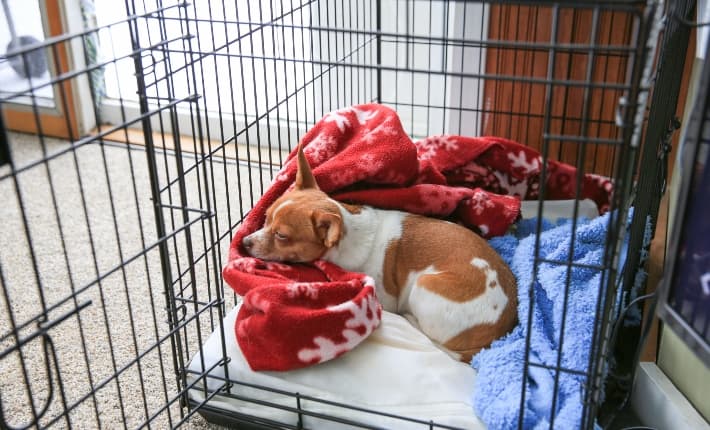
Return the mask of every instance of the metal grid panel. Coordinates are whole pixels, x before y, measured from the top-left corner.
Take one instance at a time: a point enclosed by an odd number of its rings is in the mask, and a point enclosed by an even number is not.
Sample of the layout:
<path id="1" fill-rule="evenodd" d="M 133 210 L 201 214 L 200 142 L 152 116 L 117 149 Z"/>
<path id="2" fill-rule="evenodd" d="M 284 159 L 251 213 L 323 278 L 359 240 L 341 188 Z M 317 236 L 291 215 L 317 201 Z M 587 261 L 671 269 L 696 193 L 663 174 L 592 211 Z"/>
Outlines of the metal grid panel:
<path id="1" fill-rule="evenodd" d="M 483 3 L 416 0 L 285 1 L 244 3 L 235 8 L 226 2 L 127 3 L 126 18 L 85 31 L 49 39 L 19 53 L 44 52 L 53 72 L 47 83 L 32 82 L 24 91 L 1 95 L 0 110 L 5 112 L 21 97 L 29 101 L 29 119 L 36 129 L 34 136 L 9 132 L 16 124 L 2 123 L 0 138 L 8 165 L 0 169 L 5 227 L 0 248 L 4 319 L 0 319 L 0 368 L 12 377 L 0 382 L 3 419 L 8 426 L 122 427 L 175 427 L 190 419 L 201 405 L 187 405 L 187 364 L 213 330 L 223 330 L 222 317 L 236 300 L 219 277 L 231 236 L 301 136 L 325 113 L 353 104 L 378 101 L 395 107 L 414 138 L 435 133 L 497 134 L 537 147 L 547 159 L 565 160 L 583 171 L 613 176 L 618 187 L 612 207 L 621 210 L 609 226 L 601 296 L 585 394 L 584 428 L 593 425 L 606 346 L 602 343 L 614 308 L 616 256 L 624 222 L 643 107 L 654 9 L 643 2 L 524 2 Z M 60 111 L 60 133 L 37 98 L 41 88 L 52 88 Z M 207 396 L 239 396 L 239 381 L 224 380 L 220 391 L 210 393 L 202 383 L 210 369 L 203 369 L 195 385 Z M 135 74 L 135 88 L 119 86 L 108 104 L 105 78 L 117 79 L 128 70 Z M 78 87 L 89 92 L 88 115 L 71 114 Z M 299 426 L 231 414 L 231 421 L 278 428 Z M 293 398 L 293 409 L 308 416 L 297 393 L 284 393 Z M 555 373 L 580 371 L 561 367 L 558 359 Z M 526 356 L 526 369 L 541 365 Z M 107 124 L 111 108 L 119 117 Z M 214 418 L 215 409 L 198 409 Z M 571 260 L 556 263 L 571 270 Z M 86 116 L 94 129 L 84 131 Z"/>

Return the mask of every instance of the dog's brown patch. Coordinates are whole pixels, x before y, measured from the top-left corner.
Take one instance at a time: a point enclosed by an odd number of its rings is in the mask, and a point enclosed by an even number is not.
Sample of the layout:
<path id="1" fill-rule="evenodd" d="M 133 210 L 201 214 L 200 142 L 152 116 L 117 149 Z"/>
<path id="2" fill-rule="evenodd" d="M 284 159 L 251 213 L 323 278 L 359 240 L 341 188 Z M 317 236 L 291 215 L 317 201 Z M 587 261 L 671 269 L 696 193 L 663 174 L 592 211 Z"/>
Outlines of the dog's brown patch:
<path id="1" fill-rule="evenodd" d="M 471 263 L 474 258 L 479 258 L 488 262 L 490 269 L 496 271 L 498 281 L 509 300 L 515 301 L 515 278 L 501 258 L 488 244 L 485 240 L 468 229 L 459 225 L 416 215 L 409 215 L 404 219 L 401 238 L 390 243 L 386 250 L 383 273 L 387 274 L 394 273 L 393 278 L 383 280 L 385 291 L 397 298 L 411 271 L 421 271 L 435 263 L 434 268 L 439 274 L 423 274 L 419 279 L 419 285 L 453 301 L 466 302 L 476 298 L 485 292 L 488 282 L 485 270 L 475 266 Z M 441 250 L 448 251 L 445 259 L 440 254 Z"/>
<path id="2" fill-rule="evenodd" d="M 363 207 L 362 205 L 350 204 L 340 202 L 341 206 L 342 206 L 351 214 L 356 215 L 361 213 Z"/>

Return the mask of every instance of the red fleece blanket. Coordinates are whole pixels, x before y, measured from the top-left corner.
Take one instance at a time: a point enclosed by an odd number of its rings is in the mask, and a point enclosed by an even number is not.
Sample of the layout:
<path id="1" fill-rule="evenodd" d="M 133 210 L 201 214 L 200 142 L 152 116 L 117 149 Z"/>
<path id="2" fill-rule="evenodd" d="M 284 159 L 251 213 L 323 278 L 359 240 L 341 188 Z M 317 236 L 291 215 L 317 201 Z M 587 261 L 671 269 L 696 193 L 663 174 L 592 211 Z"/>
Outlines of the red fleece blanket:
<path id="1" fill-rule="evenodd" d="M 485 237 L 502 235 L 519 216 L 520 200 L 538 198 L 542 160 L 539 152 L 512 141 L 495 137 L 435 136 L 413 143 L 404 131 L 396 113 L 385 106 L 369 103 L 326 114 L 302 139 L 304 151 L 320 188 L 337 200 L 455 220 L 479 232 Z M 223 270 L 224 280 L 244 299 L 235 326 L 236 336 L 245 358 L 254 370 L 290 370 L 330 360 L 354 348 L 378 326 L 381 314 L 372 279 L 362 274 L 347 272 L 332 264 L 320 261 L 311 265 L 299 264 L 290 265 L 263 261 L 248 256 L 241 246 L 242 238 L 262 227 L 267 208 L 294 184 L 297 164 L 294 150 L 268 190 L 249 213 L 232 240 L 228 261 Z M 547 164 L 546 199 L 574 198 L 575 192 L 576 168 L 550 159 Z M 582 197 L 594 200 L 602 212 L 608 208 L 612 183 L 607 178 L 586 174 L 582 188 Z"/>

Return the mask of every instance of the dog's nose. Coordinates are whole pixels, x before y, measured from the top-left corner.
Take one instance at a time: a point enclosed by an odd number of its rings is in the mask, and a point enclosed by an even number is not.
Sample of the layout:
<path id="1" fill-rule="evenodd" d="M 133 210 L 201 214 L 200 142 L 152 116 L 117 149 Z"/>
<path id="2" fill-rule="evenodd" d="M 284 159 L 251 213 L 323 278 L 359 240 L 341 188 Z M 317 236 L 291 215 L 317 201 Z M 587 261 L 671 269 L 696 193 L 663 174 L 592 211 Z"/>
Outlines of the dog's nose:
<path id="1" fill-rule="evenodd" d="M 248 250 L 253 246 L 253 242 L 251 238 L 249 236 L 245 236 L 242 241 L 242 245 Z"/>

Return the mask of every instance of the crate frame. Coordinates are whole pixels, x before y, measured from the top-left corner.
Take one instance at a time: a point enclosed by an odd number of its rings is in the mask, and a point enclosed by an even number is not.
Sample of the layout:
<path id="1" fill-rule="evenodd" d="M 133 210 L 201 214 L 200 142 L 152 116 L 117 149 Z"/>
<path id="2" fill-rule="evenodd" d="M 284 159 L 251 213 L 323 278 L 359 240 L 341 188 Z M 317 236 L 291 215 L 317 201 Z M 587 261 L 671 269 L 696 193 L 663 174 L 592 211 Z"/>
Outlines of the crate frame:
<path id="1" fill-rule="evenodd" d="M 70 145 L 59 152 L 47 153 L 45 141 L 48 137 L 42 132 L 41 108 L 34 102 L 31 109 L 38 129 L 37 135 L 44 153 L 41 158 L 17 166 L 8 131 L 13 125 L 0 122 L 0 164 L 9 163 L 11 172 L 0 174 L 0 183 L 11 181 L 24 219 L 27 213 L 24 207 L 27 194 L 21 190 L 22 175 L 44 167 L 54 199 L 52 161 L 71 155 L 76 166 L 77 152 L 91 145 L 101 147 L 110 202 L 114 201 L 104 147 L 124 147 L 110 141 L 117 132 L 130 142 L 129 127 L 140 124 L 142 146 L 128 145 L 126 148 L 133 175 L 133 154 L 143 153 L 149 179 L 152 214 L 137 211 L 139 219 L 142 215 L 153 219 L 156 228 L 152 243 L 143 242 L 143 250 L 127 258 L 123 256 L 111 267 L 100 274 L 95 255 L 94 266 L 97 266 L 96 277 L 79 289 L 88 289 L 123 271 L 123 287 L 128 290 L 125 268 L 143 257 L 150 284 L 149 256 L 157 256 L 160 262 L 158 278 L 162 281 L 167 331 L 162 332 L 155 322 L 156 339 L 148 351 L 136 352 L 136 358 L 120 368 L 114 363 L 114 373 L 100 384 L 116 384 L 120 397 L 120 376 L 136 366 L 140 372 L 142 360 L 151 349 L 168 348 L 171 356 L 160 352 L 164 404 L 150 411 L 145 398 L 150 394 L 143 389 L 144 417 L 139 420 L 138 427 L 152 427 L 156 418 L 168 415 L 169 427 L 179 427 L 198 412 L 209 420 L 248 428 L 302 428 L 302 419 L 295 426 L 212 409 L 206 402 L 198 403 L 188 397 L 189 391 L 205 381 L 209 369 L 197 376 L 197 382 L 188 385 L 186 365 L 194 352 L 187 344 L 196 340 L 199 351 L 206 332 L 225 329 L 222 323 L 228 307 L 237 299 L 225 287 L 219 271 L 227 256 L 220 247 L 232 236 L 245 214 L 244 207 L 253 206 L 257 194 L 264 191 L 266 178 L 261 174 L 257 180 L 248 176 L 249 199 L 239 190 L 239 215 L 233 217 L 229 199 L 226 199 L 227 229 L 219 210 L 224 211 L 224 203 L 217 198 L 215 171 L 235 168 L 238 176 L 240 165 L 246 164 L 251 173 L 252 165 L 273 176 L 275 168 L 283 162 L 282 153 L 293 148 L 298 136 L 306 132 L 306 125 L 314 123 L 319 116 L 298 118 L 298 107 L 293 121 L 289 116 L 289 99 L 307 91 L 310 84 L 314 100 L 317 94 L 315 82 L 318 78 L 322 87 L 327 73 L 329 82 L 326 86 L 337 91 L 333 102 L 333 91 L 321 91 L 320 97 L 327 92 L 331 95 L 327 108 L 321 105 L 321 113 L 355 102 L 352 87 L 348 104 L 346 88 L 341 102 L 337 72 L 335 86 L 330 83 L 334 70 L 350 70 L 350 77 L 370 74 L 370 93 L 357 94 L 357 102 L 387 101 L 382 86 L 388 72 L 427 76 L 431 83 L 432 76 L 443 75 L 445 79 L 459 79 L 462 87 L 465 79 L 512 81 L 546 85 L 546 101 L 551 104 L 555 84 L 566 88 L 578 86 L 588 91 L 604 85 L 591 82 L 591 72 L 587 71 L 587 81 L 560 80 L 554 77 L 554 58 L 544 79 L 468 72 L 452 72 L 445 68 L 439 71 L 407 66 L 403 68 L 387 64 L 387 59 L 382 57 L 388 43 L 398 46 L 404 44 L 407 50 L 418 41 L 464 49 L 483 44 L 487 47 L 547 50 L 554 54 L 558 50 L 585 49 L 592 54 L 597 45 L 567 46 L 558 42 L 553 24 L 552 43 L 467 40 L 465 33 L 461 37 L 423 36 L 408 32 L 388 31 L 382 21 L 383 0 L 369 1 L 371 29 L 337 27 L 337 17 L 334 23 L 265 23 L 250 15 L 246 19 L 237 15 L 234 21 L 222 23 L 226 31 L 228 25 L 259 26 L 246 35 L 240 33 L 238 45 L 241 51 L 245 37 L 253 45 L 254 32 L 279 29 L 286 35 L 286 29 L 310 30 L 311 34 L 342 37 L 344 46 L 346 37 L 369 37 L 371 63 L 341 61 L 336 50 L 336 58 L 311 59 L 310 62 L 286 56 L 284 60 L 264 54 L 226 53 L 231 61 L 239 61 L 243 70 L 245 60 L 253 69 L 256 61 L 282 61 L 284 69 L 291 63 L 295 71 L 298 63 L 305 70 L 307 64 L 314 70 L 317 66 L 322 74 L 290 92 L 286 86 L 286 119 L 280 117 L 282 101 L 270 106 L 267 93 L 266 112 L 257 111 L 253 118 L 245 110 L 241 127 L 236 122 L 236 112 L 220 112 L 220 126 L 215 130 L 208 116 L 209 109 L 201 90 L 205 88 L 204 75 L 202 74 L 205 58 L 219 54 L 215 48 L 215 36 L 212 34 L 212 51 L 203 52 L 196 34 L 204 20 L 197 18 L 197 8 L 185 2 L 161 6 L 150 11 L 141 10 L 136 1 L 126 2 L 127 19 L 63 36 L 53 37 L 11 55 L 26 57 L 30 53 L 42 50 L 48 53 L 55 70 L 61 70 L 61 51 L 78 42 L 82 49 L 83 64 L 76 64 L 74 69 L 50 78 L 48 83 L 31 86 L 25 91 L 0 97 L 0 114 L 15 96 L 24 95 L 33 99 L 36 90 L 49 84 L 57 89 L 64 113 L 72 108 L 66 105 L 65 83 L 87 79 L 95 103 L 101 92 L 92 77 L 98 71 L 117 63 L 118 57 L 103 62 L 92 57 L 88 51 L 94 37 L 114 27 L 127 26 L 133 50 L 124 57 L 133 62 L 139 99 L 139 115 L 124 115 L 119 125 L 99 127 L 97 132 L 82 137 L 70 131 L 77 129 L 69 117 L 66 118 Z M 621 144 L 615 156 L 614 185 L 621 191 L 615 194 L 612 208 L 618 210 L 611 224 L 605 253 L 605 270 L 608 270 L 604 296 L 597 305 L 598 325 L 594 333 L 592 354 L 590 354 L 589 386 L 585 387 L 583 422 L 580 427 L 592 427 L 602 405 L 600 404 L 607 375 L 610 352 L 616 346 L 608 344 L 622 304 L 629 301 L 629 296 L 638 264 L 642 267 L 641 255 L 644 246 L 637 232 L 642 224 L 645 226 L 644 214 L 634 213 L 634 231 L 631 240 L 638 249 L 627 257 L 626 271 L 619 277 L 616 265 L 624 237 L 623 220 L 636 190 L 635 182 L 641 150 L 651 152 L 657 136 L 643 133 L 644 115 L 655 69 L 652 60 L 653 44 L 661 29 L 660 8 L 655 2 L 624 1 L 624 2 L 479 2 L 488 7 L 494 4 L 549 7 L 558 14 L 567 8 L 624 11 L 637 17 L 635 34 L 638 39 L 630 50 L 636 58 L 628 79 L 633 85 L 619 87 L 627 92 L 626 103 L 618 107 L 616 121 L 621 129 Z M 63 304 L 73 300 L 74 307 L 59 315 L 54 314 L 62 306 L 42 303 L 42 311 L 22 322 L 11 321 L 11 331 L 1 333 L 3 342 L 12 342 L 0 348 L 0 360 L 19 353 L 22 369 L 26 375 L 28 364 L 22 359 L 23 349 L 34 341 L 40 340 L 45 353 L 45 365 L 48 380 L 61 374 L 60 358 L 55 354 L 51 333 L 66 321 L 76 319 L 81 327 L 81 314 L 94 303 L 91 301 L 78 301 L 80 294 L 75 291 L 60 302 Z M 100 388 L 91 383 L 91 390 L 75 403 L 68 401 L 67 390 L 60 377 L 52 384 L 45 407 L 30 406 L 31 417 L 28 427 L 43 427 L 62 422 L 71 428 L 73 409 L 93 398 L 97 426 L 101 423 L 96 393 Z M 33 270 L 37 290 L 43 289 L 42 271 L 35 256 L 36 246 L 28 219 L 22 221 L 34 265 Z M 207 401 L 215 396 L 229 396 L 230 390 L 239 383 L 228 379 L 223 382 L 222 390 L 208 391 L 206 384 L 201 385 Z M 227 154 L 231 143 L 242 135 L 249 145 L 258 142 L 256 151 L 235 149 L 235 158 Z M 425 107 L 428 112 L 439 107 L 431 103 L 418 107 L 413 95 L 411 101 L 399 100 L 395 94 L 394 106 L 412 110 Z M 312 416 L 313 413 L 301 408 L 301 399 L 308 399 L 299 393 L 288 393 L 295 400 L 292 410 L 302 416 Z M 187 81 L 187 95 L 175 95 L 175 81 L 183 72 Z M 14 301 L 6 288 L 6 278 L 0 265 L 0 278 L 3 285 L 3 301 L 8 310 Z M 265 134 L 268 141 L 278 133 L 276 158 L 270 149 L 258 146 Z M 552 157 L 549 142 L 556 138 L 575 140 L 574 136 L 549 136 L 543 140 L 543 157 Z M 187 127 L 181 127 L 178 106 L 186 105 L 191 120 Z M 287 13 L 293 14 L 307 6 L 318 11 L 319 0 L 299 4 Z M 168 50 L 184 54 L 184 65 L 172 65 Z M 184 33 L 170 40 L 169 22 L 177 22 Z M 660 200 L 649 199 L 644 210 L 654 217 Z M 668 107 L 660 106 L 660 102 L 651 104 L 651 111 L 668 118 Z M 170 372 L 163 367 L 172 360 L 175 389 L 167 389 Z M 45 415 L 51 403 L 60 403 L 59 411 L 48 419 Z M 221 121 L 231 114 L 233 124 L 232 137 Z M 63 241 L 59 203 L 52 204 Z M 156 24 L 160 37 L 157 43 L 151 37 L 151 25 Z M 101 124 L 101 112 L 95 105 L 93 115 L 96 123 Z M 28 396 L 35 398 L 27 376 L 24 377 Z M 555 119 L 549 108 L 544 119 L 548 125 Z M 656 172 L 644 172 L 639 176 L 641 183 Z M 613 144 L 615 142 L 593 141 L 593 143 L 580 142 L 582 145 Z M 120 399 L 124 427 L 127 427 L 123 399 Z M 670 2 L 670 15 L 673 18 L 678 2 Z M 0 407 L 0 418 L 5 426 L 11 427 Z M 526 353 L 525 374 L 533 364 Z M 521 387 L 521 406 L 525 404 L 525 384 Z M 118 226 L 115 226 L 120 255 L 121 238 Z M 154 320 L 160 311 L 156 304 L 152 304 Z M 213 133 L 219 134 L 218 145 L 213 147 Z M 443 0 L 429 1 L 429 5 L 450 3 Z M 139 200 L 135 177 L 133 197 Z M 564 370 L 559 363 L 555 370 L 558 377 Z M 398 5 L 415 5 L 417 2 L 395 2 Z M 653 94 L 660 93 L 658 81 L 653 88 Z M 198 287 L 200 276 L 205 276 L 206 283 Z M 89 369 L 89 353 L 82 353 Z M 142 239 L 145 232 L 142 226 L 138 228 Z M 447 428 L 424 422 L 432 428 Z M 458 112 L 468 111 L 459 103 Z M 665 103 L 675 106 L 676 98 Z M 521 414 L 518 424 L 522 429 L 523 417 Z M 275 130 L 268 122 L 277 121 Z M 87 201 L 82 188 L 81 201 Z M 641 193 L 654 194 L 640 187 Z M 674 80 L 667 79 L 672 90 Z M 172 145 L 166 142 L 166 136 L 172 139 Z M 169 169 L 166 160 L 174 160 Z M 155 56 L 162 56 L 162 61 L 155 61 Z M 255 76 L 252 87 L 258 87 Z M 338 417 L 327 417 L 337 423 Z M 411 77 L 412 91 L 414 91 L 414 79 Z M 68 268 L 71 266 L 64 250 Z M 168 85 L 160 89 L 161 81 Z M 158 95 L 151 97 L 151 89 Z M 276 111 L 276 119 L 269 114 Z M 579 156 L 584 166 L 584 155 Z M 351 54 L 342 53 L 345 59 Z"/>

